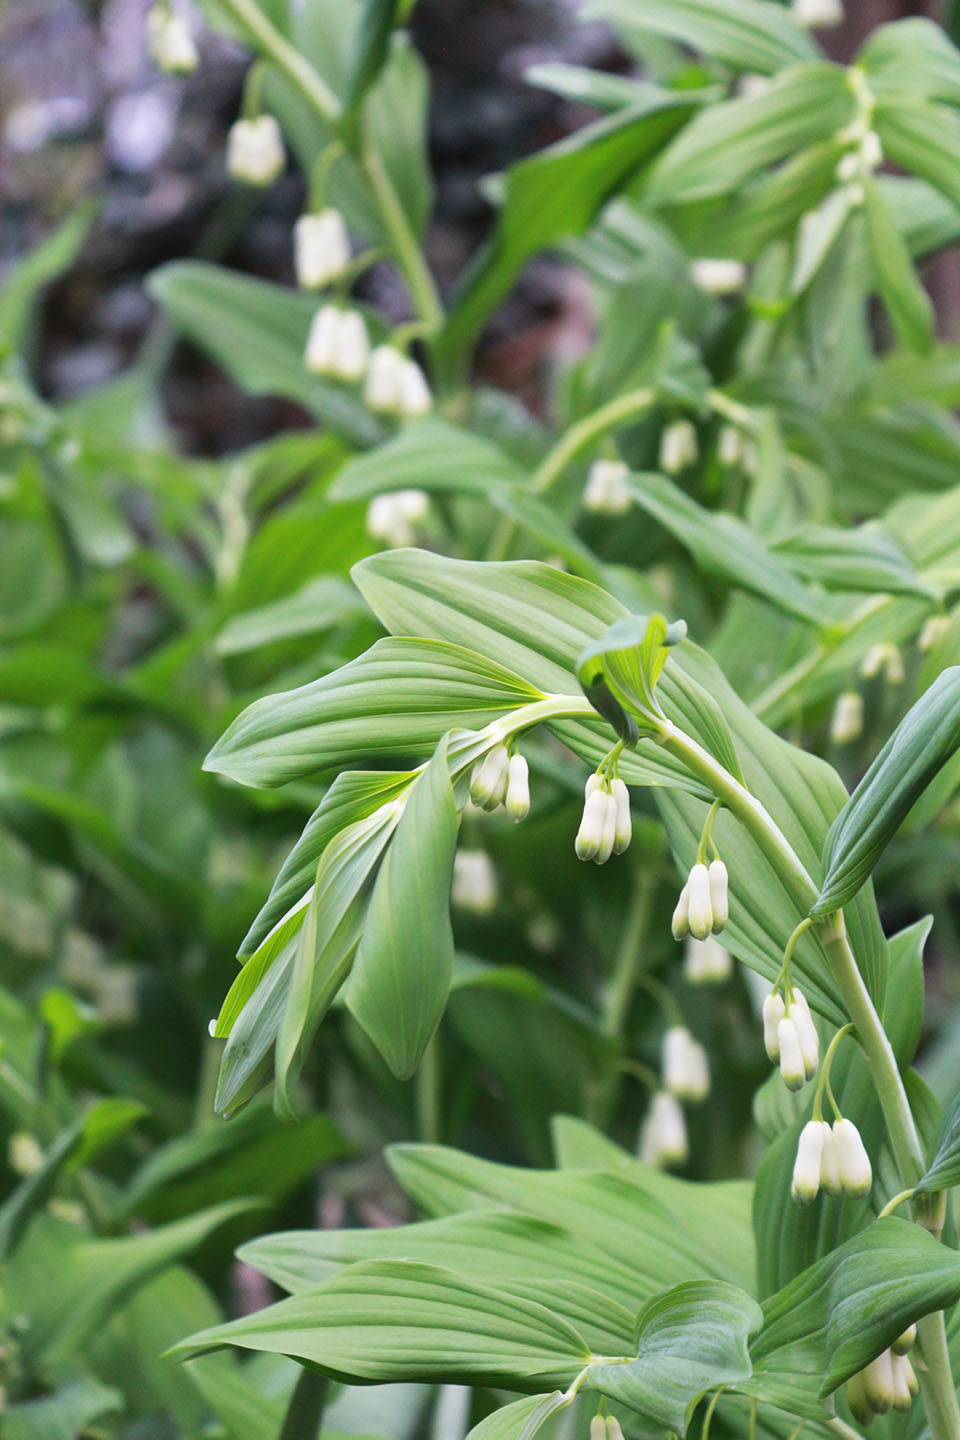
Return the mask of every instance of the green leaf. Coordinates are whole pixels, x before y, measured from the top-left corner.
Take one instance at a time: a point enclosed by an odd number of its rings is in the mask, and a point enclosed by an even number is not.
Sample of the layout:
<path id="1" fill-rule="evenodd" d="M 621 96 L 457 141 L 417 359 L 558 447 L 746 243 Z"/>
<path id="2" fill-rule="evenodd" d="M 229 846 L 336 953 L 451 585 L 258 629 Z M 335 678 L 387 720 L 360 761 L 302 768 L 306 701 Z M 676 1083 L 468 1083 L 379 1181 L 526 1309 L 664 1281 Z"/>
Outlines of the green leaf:
<path id="1" fill-rule="evenodd" d="M 943 1118 L 934 1156 L 926 1172 L 914 1189 L 917 1194 L 933 1193 L 950 1188 L 960 1183 L 960 1096 L 958 1096 Z"/>
<path id="2" fill-rule="evenodd" d="M 854 98 L 842 68 L 819 60 L 792 66 L 777 77 L 767 92 L 758 96 L 725 101 L 697 115 L 664 152 L 651 171 L 644 196 L 653 205 L 675 204 L 722 194 L 741 185 L 758 172 L 817 142 L 827 141 L 854 116 Z"/>
<path id="3" fill-rule="evenodd" d="M 869 768 L 849 800 L 831 826 L 823 849 L 824 878 L 818 898 L 810 913 L 815 916 L 826 915 L 844 906 L 867 880 L 880 855 L 923 790 L 960 744 L 960 667 L 952 667 L 944 671 L 907 714 Z"/>
<path id="4" fill-rule="evenodd" d="M 528 1396 L 497 1409 L 469 1431 L 467 1440 L 531 1440 L 549 1417 L 569 1402 L 563 1391 L 555 1391 L 550 1394 Z"/>
<path id="5" fill-rule="evenodd" d="M 656 729 L 657 718 L 662 712 L 655 696 L 655 688 L 671 646 L 685 638 L 686 623 L 680 620 L 669 625 L 664 616 L 655 614 L 651 616 L 632 616 L 614 623 L 601 638 L 583 650 L 578 662 L 578 679 L 588 699 L 628 744 L 636 740 L 639 723 Z"/>
<path id="6" fill-rule="evenodd" d="M 774 550 L 798 576 L 841 591 L 861 591 L 868 593 L 913 595 L 933 599 L 933 591 L 901 548 L 880 525 L 872 522 L 861 526 L 847 529 L 816 525 L 804 525 L 776 543 Z"/>
<path id="7" fill-rule="evenodd" d="M 218 633 L 214 642 L 217 653 L 223 656 L 243 654 L 281 640 L 315 634 L 366 615 L 366 608 L 360 603 L 352 586 L 335 576 L 323 576 L 308 583 L 291 595 L 233 616 Z"/>
<path id="8" fill-rule="evenodd" d="M 913 17 L 878 26 L 868 37 L 857 56 L 857 64 L 866 72 L 874 94 L 891 98 L 896 104 L 905 99 L 923 99 L 960 104 L 960 53 L 941 26 L 923 17 Z"/>
<path id="9" fill-rule="evenodd" d="M 336 478 L 328 491 L 329 499 L 349 501 L 368 499 L 383 492 L 413 487 L 433 491 L 473 494 L 486 499 L 493 488 L 512 487 L 526 478 L 524 470 L 509 455 L 490 441 L 434 415 L 405 426 L 387 442 L 349 461 Z"/>
<path id="10" fill-rule="evenodd" d="M 755 1366 L 754 1379 L 743 1388 L 764 1398 L 779 1382 L 796 1385 L 799 1414 L 816 1413 L 815 1398 L 823 1399 L 884 1349 L 916 1319 L 954 1303 L 960 1293 L 960 1257 L 934 1239 L 926 1230 L 893 1215 L 879 1220 L 817 1261 L 764 1304 L 764 1326 L 751 1348 Z"/>
<path id="11" fill-rule="evenodd" d="M 376 1261 L 352 1266 L 318 1288 L 228 1324 L 199 1333 L 174 1348 L 184 1358 L 226 1344 L 290 1355 L 336 1377 L 366 1382 L 429 1379 L 541 1389 L 547 1384 L 568 1384 L 590 1359 L 589 1351 L 575 1329 L 532 1300 L 511 1296 L 491 1286 L 471 1283 L 450 1270 L 406 1261 Z"/>
<path id="12" fill-rule="evenodd" d="M 903 345 L 912 350 L 928 352 L 934 344 L 934 317 L 932 303 L 914 269 L 907 246 L 896 226 L 879 188 L 869 177 L 865 176 L 863 182 L 868 241 L 880 292 L 897 336 Z"/>
<path id="13" fill-rule="evenodd" d="M 279 395 L 298 402 L 330 428 L 357 445 L 370 445 L 382 438 L 382 428 L 352 388 L 319 379 L 306 369 L 303 359 L 308 332 L 317 304 L 315 297 L 202 262 L 185 261 L 166 264 L 151 274 L 148 289 L 180 331 L 211 355 L 243 389 L 255 394 Z"/>
<path id="14" fill-rule="evenodd" d="M 749 1337 L 760 1329 L 764 1316 L 756 1302 L 735 1286 L 712 1281 L 683 1283 L 652 1299 L 637 1318 L 637 1358 L 625 1364 L 591 1366 L 587 1384 L 624 1403 L 656 1423 L 683 1436 L 697 1402 L 706 1390 L 746 1380 L 753 1373 L 748 1346 Z"/>
<path id="15" fill-rule="evenodd" d="M 354 105 L 369 88 L 380 72 L 387 59 L 391 35 L 397 16 L 400 0 L 365 0 L 356 40 L 356 50 L 353 69 L 347 94 L 347 107 Z"/>
<path id="16" fill-rule="evenodd" d="M 960 205 L 960 118 L 954 110 L 942 105 L 910 101 L 898 97 L 896 104 L 879 103 L 875 115 L 874 127 L 880 138 L 885 155 L 906 170 L 926 180 L 956 205 Z"/>
<path id="17" fill-rule="evenodd" d="M 345 827 L 365 818 L 385 804 L 399 797 L 414 777 L 415 771 L 348 771 L 338 775 L 278 872 L 267 900 L 252 925 L 238 951 L 241 957 L 253 956 L 273 929 L 313 885 L 320 858 L 330 841 Z"/>
<path id="18" fill-rule="evenodd" d="M 469 345 L 493 309 L 510 290 L 525 265 L 538 251 L 583 231 L 592 222 L 604 202 L 619 189 L 625 179 L 675 133 L 698 103 L 679 95 L 655 95 L 642 105 L 633 106 L 590 124 L 564 140 L 511 167 L 506 176 L 500 219 L 493 240 L 480 252 L 455 300 L 439 342 L 438 364 L 458 366 Z"/>
<path id="19" fill-rule="evenodd" d="M 448 908 L 459 819 L 447 762 L 446 743 L 442 742 L 413 791 L 378 874 L 346 993 L 348 1007 L 398 1078 L 407 1079 L 414 1073 L 445 1009 L 453 962 L 453 937 Z"/>
<path id="20" fill-rule="evenodd" d="M 257 700 L 237 718 L 207 756 L 203 766 L 247 785 L 270 787 L 335 766 L 343 767 L 377 757 L 429 755 L 443 734 L 454 728 L 478 729 L 519 706 L 542 698 L 541 693 L 525 680 L 496 663 L 455 644 L 409 638 L 389 638 L 378 642 L 364 655 L 322 678 L 288 692 Z"/>
<path id="21" fill-rule="evenodd" d="M 759 595 L 787 613 L 813 624 L 828 624 L 833 614 L 819 598 L 792 574 L 783 560 L 767 549 L 753 530 L 735 515 L 708 511 L 667 478 L 654 472 L 632 475 L 630 486 L 633 500 L 689 550 L 698 566 L 705 574 L 714 575 L 732 585 Z"/>
<path id="22" fill-rule="evenodd" d="M 356 950 L 367 922 L 374 923 L 375 915 L 369 905 L 380 860 L 398 825 L 405 803 L 400 798 L 342 830 L 329 842 L 321 857 L 290 974 L 276 1042 L 275 1065 L 275 1105 L 281 1116 L 295 1118 L 289 1087 L 299 1077 L 306 1050 L 329 1007 L 350 972 Z M 414 798 L 420 790 L 420 782 L 413 789 Z"/>
<path id="23" fill-rule="evenodd" d="M 644 0 L 642 12 L 629 0 L 589 0 L 582 14 L 604 19 L 616 27 L 619 21 L 682 43 L 721 63 L 743 70 L 772 74 L 796 61 L 815 59 L 819 52 L 809 33 L 799 26 L 788 11 L 760 0 Z"/>
<path id="24" fill-rule="evenodd" d="M 0 341 L 12 350 L 22 349 L 26 340 L 32 306 L 42 288 L 59 276 L 73 264 L 97 216 L 100 207 L 98 202 L 88 201 L 78 205 L 58 227 L 5 274 L 0 290 Z"/>
<path id="25" fill-rule="evenodd" d="M 76 1440 L 77 1436 L 86 1434 L 95 1421 L 107 1415 L 115 1414 L 123 1409 L 123 1396 L 116 1390 L 105 1386 L 92 1377 L 86 1376 L 67 1383 L 48 1397 L 5 1406 L 3 1418 L 4 1440 Z"/>

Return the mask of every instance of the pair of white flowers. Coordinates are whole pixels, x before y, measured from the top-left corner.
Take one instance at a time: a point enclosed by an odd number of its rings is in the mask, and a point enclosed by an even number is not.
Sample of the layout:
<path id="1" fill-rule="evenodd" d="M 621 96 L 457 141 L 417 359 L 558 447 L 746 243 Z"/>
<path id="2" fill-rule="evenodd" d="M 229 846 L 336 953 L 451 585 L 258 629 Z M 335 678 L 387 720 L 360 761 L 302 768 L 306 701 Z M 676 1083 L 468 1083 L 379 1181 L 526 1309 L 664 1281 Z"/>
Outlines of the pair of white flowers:
<path id="1" fill-rule="evenodd" d="M 664 1088 L 678 1099 L 699 1102 L 707 1097 L 710 1087 L 710 1077 L 708 1056 L 704 1048 L 684 1025 L 672 1025 L 665 1032 L 662 1045 L 662 1076 Z"/>
<path id="2" fill-rule="evenodd" d="M 695 463 L 699 453 L 697 433 L 692 421 L 682 419 L 673 422 L 664 427 L 661 435 L 659 457 L 660 467 L 666 474 L 676 474 Z"/>
<path id="3" fill-rule="evenodd" d="M 585 787 L 585 802 L 580 825 L 575 842 L 575 854 L 583 861 L 593 861 L 599 865 L 605 864 L 613 854 L 619 854 L 628 849 L 632 836 L 629 790 L 619 777 L 611 780 L 599 773 L 588 776 Z"/>
<path id="4" fill-rule="evenodd" d="M 885 1350 L 866 1367 L 847 1382 L 846 1397 L 854 1418 L 862 1425 L 869 1425 L 876 1414 L 885 1414 L 891 1409 L 901 1412 L 908 1411 L 919 1389 L 918 1382 L 908 1355 L 916 1340 L 916 1325 L 912 1324 L 889 1349 Z"/>
<path id="5" fill-rule="evenodd" d="M 850 1119 L 840 1118 L 832 1126 L 825 1120 L 811 1120 L 803 1127 L 799 1139 L 792 1179 L 791 1193 L 795 1202 L 804 1206 L 813 1202 L 821 1188 L 829 1195 L 835 1197 L 844 1194 L 858 1200 L 869 1194 L 872 1187 L 872 1167 L 857 1126 Z"/>
<path id="6" fill-rule="evenodd" d="M 414 546 L 417 539 L 417 526 L 425 520 L 429 512 L 429 498 L 422 489 L 405 489 L 386 493 L 373 497 L 368 506 L 365 523 L 368 534 L 375 539 L 381 540 L 395 548 Z"/>
<path id="7" fill-rule="evenodd" d="M 688 937 L 685 945 L 683 974 L 686 981 L 691 984 L 703 984 L 720 983 L 728 979 L 732 973 L 733 963 L 731 953 L 710 934 L 705 940 L 701 941 L 692 936 Z"/>
<path id="8" fill-rule="evenodd" d="M 306 344 L 305 363 L 309 372 L 348 382 L 364 380 L 364 401 L 372 411 L 413 419 L 426 414 L 432 409 L 432 396 L 425 377 L 418 364 L 392 346 L 384 344 L 371 350 L 367 329 L 360 312 L 329 304 L 320 307 L 313 319 Z"/>
<path id="9" fill-rule="evenodd" d="M 777 990 L 765 998 L 762 1009 L 765 1048 L 770 1061 L 779 1064 L 782 1077 L 790 1090 L 797 1091 L 815 1074 L 819 1063 L 819 1037 L 806 1000 L 799 988 L 795 986 L 789 988 L 787 1001 Z"/>
<path id="10" fill-rule="evenodd" d="M 598 1414 L 593 1417 L 590 1424 L 590 1433 L 589 1440 L 624 1440 L 623 1430 L 618 1419 L 609 1415 L 605 1417 Z"/>
<path id="11" fill-rule="evenodd" d="M 691 868 L 687 881 L 683 887 L 672 917 L 672 934 L 679 941 L 691 935 L 698 940 L 705 940 L 709 935 L 721 932 L 729 919 L 728 872 L 723 860 L 715 859 L 709 867 L 699 861 Z"/>
<path id="12" fill-rule="evenodd" d="M 527 817 L 530 808 L 529 768 L 525 757 L 518 752 L 511 755 L 504 744 L 496 744 L 474 766 L 470 783 L 470 797 L 473 803 L 485 811 L 493 811 L 502 804 L 515 823 Z"/>

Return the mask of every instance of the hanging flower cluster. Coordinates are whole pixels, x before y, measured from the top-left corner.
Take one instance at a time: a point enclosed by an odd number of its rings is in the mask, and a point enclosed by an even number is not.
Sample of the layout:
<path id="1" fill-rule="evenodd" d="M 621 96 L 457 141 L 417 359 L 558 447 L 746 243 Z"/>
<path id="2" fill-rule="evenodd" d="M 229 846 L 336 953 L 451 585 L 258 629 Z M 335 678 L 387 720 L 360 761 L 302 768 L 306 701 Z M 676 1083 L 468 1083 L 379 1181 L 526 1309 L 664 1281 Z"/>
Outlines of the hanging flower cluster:
<path id="1" fill-rule="evenodd" d="M 588 777 L 585 788 L 585 802 L 580 825 L 575 842 L 575 852 L 578 858 L 584 861 L 592 860 L 599 865 L 605 864 L 613 854 L 620 854 L 628 848 L 632 837 L 629 791 L 624 782 L 599 771 Z"/>
<path id="2" fill-rule="evenodd" d="M 510 817 L 517 822 L 527 817 L 530 807 L 529 768 L 525 757 L 517 751 L 511 754 L 504 743 L 494 745 L 474 766 L 470 783 L 470 797 L 472 802 L 484 811 L 492 811 L 503 805 Z"/>
<path id="3" fill-rule="evenodd" d="M 846 1398 L 853 1416 L 860 1424 L 869 1425 L 875 1416 L 893 1410 L 903 1412 L 908 1411 L 919 1389 L 917 1378 L 908 1355 L 916 1340 L 917 1328 L 913 1323 L 888 1350 L 884 1351 L 848 1381 L 846 1387 Z"/>
<path id="4" fill-rule="evenodd" d="M 702 860 L 694 864 L 682 889 L 672 918 L 672 934 L 678 942 L 690 935 L 701 941 L 723 930 L 729 918 L 728 885 L 728 873 L 725 863 L 717 857 L 708 867 Z"/>

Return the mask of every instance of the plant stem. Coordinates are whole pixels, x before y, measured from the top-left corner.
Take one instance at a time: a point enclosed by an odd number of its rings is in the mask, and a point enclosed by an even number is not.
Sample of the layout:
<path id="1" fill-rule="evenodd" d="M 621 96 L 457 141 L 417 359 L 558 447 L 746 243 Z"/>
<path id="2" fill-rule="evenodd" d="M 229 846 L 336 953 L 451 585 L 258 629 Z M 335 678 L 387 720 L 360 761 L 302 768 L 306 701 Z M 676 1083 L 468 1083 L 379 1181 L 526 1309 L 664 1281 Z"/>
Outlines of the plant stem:
<path id="1" fill-rule="evenodd" d="M 342 111 L 339 101 L 314 68 L 282 35 L 252 0 L 220 0 L 221 7 L 250 38 L 261 52 L 288 76 L 325 123 L 334 125 L 340 120 Z"/>
<path id="2" fill-rule="evenodd" d="M 870 1068 L 903 1184 L 914 1186 L 926 1170 L 923 1151 L 895 1055 L 857 965 L 846 934 L 841 912 L 817 926 L 818 935 Z M 777 870 L 786 891 L 805 914 L 818 891 L 785 837 L 761 804 L 692 738 L 668 724 L 658 741 L 710 787 L 761 846 Z M 951 1371 L 943 1313 L 935 1312 L 917 1322 L 926 1369 L 919 1377 L 932 1440 L 956 1440 L 960 1435 L 960 1412 Z M 938 1234 L 943 1222 L 943 1200 L 933 1205 L 919 1197 L 913 1204 L 914 1220 Z"/>
<path id="3" fill-rule="evenodd" d="M 304 1367 L 301 1371 L 293 1391 L 277 1440 L 315 1440 L 321 1423 L 329 1384 L 328 1378 L 314 1370 Z"/>
<path id="4" fill-rule="evenodd" d="M 442 1071 L 439 1031 L 430 1040 L 422 1057 L 415 1079 L 415 1104 L 418 1139 L 425 1143 L 439 1143 L 442 1137 L 441 1106 Z"/>
<path id="5" fill-rule="evenodd" d="M 657 875 L 655 871 L 645 869 L 637 877 L 629 909 L 626 918 L 602 1016 L 602 1028 L 607 1035 L 617 1039 L 621 1038 L 636 984 L 643 941 L 647 931 L 656 887 Z"/>
<path id="6" fill-rule="evenodd" d="M 402 271 L 419 317 L 427 333 L 434 333 L 443 325 L 444 313 L 434 282 L 425 262 L 421 248 L 410 226 L 389 174 L 378 152 L 368 145 L 362 153 L 362 166 L 371 186 L 382 222 L 391 242 L 396 260 Z"/>
<path id="7" fill-rule="evenodd" d="M 602 435 L 624 421 L 648 410 L 654 402 L 656 392 L 650 387 L 624 393 L 592 412 L 568 429 L 534 472 L 532 488 L 535 493 L 542 494 L 548 491 L 572 461 Z"/>

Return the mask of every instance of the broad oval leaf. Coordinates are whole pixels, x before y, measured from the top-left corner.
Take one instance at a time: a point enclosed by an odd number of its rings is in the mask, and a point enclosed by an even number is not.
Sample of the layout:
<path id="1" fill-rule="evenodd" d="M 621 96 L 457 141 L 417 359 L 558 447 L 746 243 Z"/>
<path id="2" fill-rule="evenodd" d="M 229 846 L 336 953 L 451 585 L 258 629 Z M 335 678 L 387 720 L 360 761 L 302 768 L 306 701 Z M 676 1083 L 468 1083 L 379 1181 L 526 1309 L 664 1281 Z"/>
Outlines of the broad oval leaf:
<path id="1" fill-rule="evenodd" d="M 923 790 L 960 743 L 960 667 L 952 667 L 944 671 L 901 721 L 830 828 L 824 847 L 824 878 L 819 896 L 810 913 L 817 917 L 836 911 L 853 898 L 869 876 L 883 850 Z"/>

